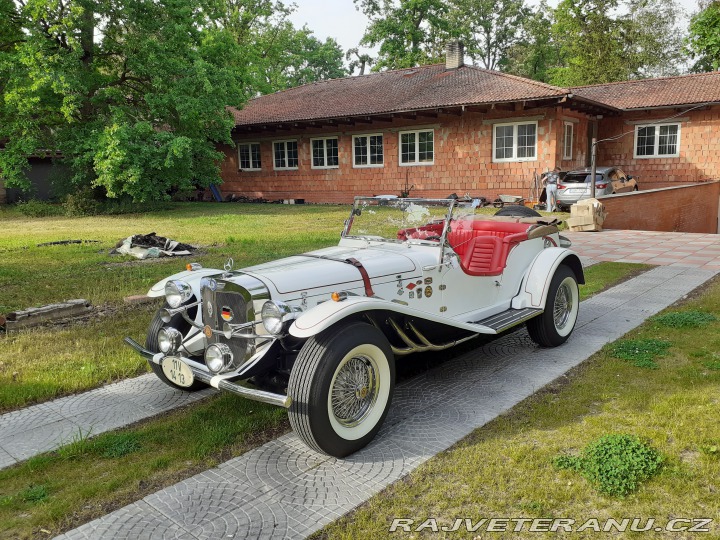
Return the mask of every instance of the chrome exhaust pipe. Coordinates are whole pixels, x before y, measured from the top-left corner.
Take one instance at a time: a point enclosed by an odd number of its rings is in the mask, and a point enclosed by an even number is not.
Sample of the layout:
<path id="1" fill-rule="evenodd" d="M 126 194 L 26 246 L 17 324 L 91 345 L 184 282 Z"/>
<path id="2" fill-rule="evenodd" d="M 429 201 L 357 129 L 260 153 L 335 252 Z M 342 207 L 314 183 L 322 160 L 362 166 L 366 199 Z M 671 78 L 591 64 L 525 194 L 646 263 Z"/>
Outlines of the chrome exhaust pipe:
<path id="1" fill-rule="evenodd" d="M 391 325 L 398 335 L 408 346 L 407 348 L 399 348 L 391 345 L 394 354 L 399 355 L 405 355 L 417 352 L 434 351 L 439 351 L 447 349 L 474 338 L 479 334 L 474 334 L 470 336 L 439 345 L 434 344 L 429 341 L 412 323 L 408 322 L 409 327 L 421 342 L 423 345 L 416 344 L 397 324 L 393 319 L 388 319 Z"/>

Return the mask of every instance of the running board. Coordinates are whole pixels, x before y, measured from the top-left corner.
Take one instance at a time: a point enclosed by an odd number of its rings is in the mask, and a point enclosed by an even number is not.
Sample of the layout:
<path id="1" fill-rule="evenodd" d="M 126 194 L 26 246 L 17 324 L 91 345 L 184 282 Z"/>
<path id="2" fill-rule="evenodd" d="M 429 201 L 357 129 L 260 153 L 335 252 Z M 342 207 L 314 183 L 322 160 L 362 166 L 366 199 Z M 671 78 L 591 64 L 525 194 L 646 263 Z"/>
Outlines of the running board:
<path id="1" fill-rule="evenodd" d="M 510 309 L 482 320 L 472 321 L 472 323 L 487 326 L 499 333 L 528 320 L 543 313 L 543 309 L 531 308 L 526 308 L 522 309 Z"/>

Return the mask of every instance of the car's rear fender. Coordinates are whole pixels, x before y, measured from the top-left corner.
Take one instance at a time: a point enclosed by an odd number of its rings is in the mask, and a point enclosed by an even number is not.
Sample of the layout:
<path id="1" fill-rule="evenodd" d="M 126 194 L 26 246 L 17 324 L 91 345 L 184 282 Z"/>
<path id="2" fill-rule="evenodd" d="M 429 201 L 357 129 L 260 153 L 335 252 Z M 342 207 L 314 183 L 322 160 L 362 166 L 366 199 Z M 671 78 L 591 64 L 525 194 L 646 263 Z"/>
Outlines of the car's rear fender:
<path id="1" fill-rule="evenodd" d="M 564 248 L 552 247 L 545 249 L 537 255 L 531 264 L 524 278 L 517 296 L 513 298 L 512 305 L 513 309 L 534 308 L 544 308 L 551 280 L 555 272 L 560 265 L 567 265 L 574 273 L 578 284 L 584 284 L 584 273 L 580 259 L 573 251 Z"/>
<path id="2" fill-rule="evenodd" d="M 351 296 L 339 302 L 327 301 L 305 312 L 294 321 L 289 330 L 290 335 L 302 339 L 306 339 L 317 334 L 341 321 L 346 320 L 365 313 L 376 312 L 391 312 L 476 333 L 497 334 L 492 328 L 440 316 L 408 307 L 402 304 L 381 299 L 358 296 Z"/>

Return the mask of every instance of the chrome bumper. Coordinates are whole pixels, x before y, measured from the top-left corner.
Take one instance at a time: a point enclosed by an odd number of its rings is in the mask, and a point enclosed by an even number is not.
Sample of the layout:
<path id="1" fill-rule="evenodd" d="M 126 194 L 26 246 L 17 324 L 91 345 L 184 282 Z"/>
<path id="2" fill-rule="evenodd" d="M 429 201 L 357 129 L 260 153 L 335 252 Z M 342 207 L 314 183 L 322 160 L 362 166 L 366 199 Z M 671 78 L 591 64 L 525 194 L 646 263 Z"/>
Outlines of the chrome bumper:
<path id="1" fill-rule="evenodd" d="M 226 380 L 220 379 L 215 377 L 209 373 L 198 369 L 192 366 L 188 366 L 196 379 L 208 385 L 218 389 L 228 391 L 248 399 L 287 408 L 291 407 L 292 399 L 288 396 L 244 387 Z M 123 341 L 144 358 L 150 362 L 160 365 L 160 361 L 155 359 L 160 356 L 144 348 L 132 338 L 126 337 Z"/>

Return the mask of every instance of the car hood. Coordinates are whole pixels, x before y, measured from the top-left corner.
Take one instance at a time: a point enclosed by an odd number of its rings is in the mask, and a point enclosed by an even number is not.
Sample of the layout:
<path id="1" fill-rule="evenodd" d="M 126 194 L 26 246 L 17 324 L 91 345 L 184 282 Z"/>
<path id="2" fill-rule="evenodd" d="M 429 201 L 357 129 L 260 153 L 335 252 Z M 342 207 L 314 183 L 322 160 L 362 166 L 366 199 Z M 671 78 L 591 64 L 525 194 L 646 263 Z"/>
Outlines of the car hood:
<path id="1" fill-rule="evenodd" d="M 421 267 L 411 257 L 379 248 L 369 248 L 361 249 L 345 247 L 332 247 L 285 258 L 243 269 L 242 272 L 255 276 L 273 286 L 280 294 L 286 294 L 337 285 L 340 289 L 362 286 L 362 276 L 358 268 L 343 261 L 350 258 L 358 260 L 366 270 L 373 283 L 380 283 L 395 280 L 399 274 L 405 276 L 421 274 Z"/>

